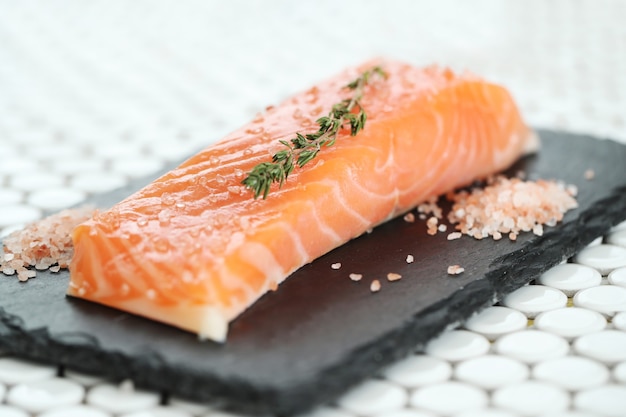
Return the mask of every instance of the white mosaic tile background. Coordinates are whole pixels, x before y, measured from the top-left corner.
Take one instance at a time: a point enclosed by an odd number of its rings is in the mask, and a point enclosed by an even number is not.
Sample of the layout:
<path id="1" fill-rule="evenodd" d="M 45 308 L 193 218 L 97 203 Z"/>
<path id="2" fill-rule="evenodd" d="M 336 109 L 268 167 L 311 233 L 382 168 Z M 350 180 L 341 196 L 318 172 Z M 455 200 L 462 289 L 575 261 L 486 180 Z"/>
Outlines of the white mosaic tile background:
<path id="1" fill-rule="evenodd" d="M 420 64 L 438 63 L 473 71 L 510 87 L 530 125 L 591 134 L 626 142 L 626 3 L 618 0 L 502 1 L 325 1 L 307 2 L 271 1 L 23 1 L 0 0 L 0 230 L 4 233 L 40 217 L 44 211 L 62 208 L 144 176 L 220 137 L 266 107 L 344 67 L 381 54 Z M 348 393 L 336 403 L 313 412 L 313 417 L 385 417 L 626 416 L 626 224 L 582 252 L 573 263 L 559 266 L 468 322 L 464 328 L 447 332 L 429 345 L 425 353 L 406 359 Z M 129 382 L 120 385 L 0 356 L 0 417 L 158 417 L 227 416 L 207 407 L 162 397 L 160 393 L 136 391 Z"/>

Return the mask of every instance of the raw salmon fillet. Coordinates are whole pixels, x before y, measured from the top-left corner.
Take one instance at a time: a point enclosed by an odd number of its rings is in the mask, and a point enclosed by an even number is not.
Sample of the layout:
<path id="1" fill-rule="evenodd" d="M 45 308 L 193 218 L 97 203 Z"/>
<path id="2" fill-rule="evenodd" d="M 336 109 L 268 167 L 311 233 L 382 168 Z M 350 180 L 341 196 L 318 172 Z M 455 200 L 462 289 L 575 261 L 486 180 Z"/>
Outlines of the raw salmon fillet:
<path id="1" fill-rule="evenodd" d="M 269 289 L 274 289 L 295 270 L 377 225 L 405 212 L 425 200 L 509 167 L 520 156 L 537 145 L 537 139 L 522 120 L 515 104 L 506 89 L 467 74 L 459 75 L 439 67 L 418 68 L 395 61 L 375 61 L 352 68 L 258 115 L 254 120 L 199 153 L 133 195 L 77 227 L 72 234 L 75 247 L 68 294 L 164 322 L 217 341 L 225 341 L 229 323 Z M 381 65 L 388 78 L 373 79 L 365 88 L 361 103 L 369 118 L 363 131 L 352 137 L 346 128 L 332 147 L 324 147 L 317 157 L 303 168 L 295 170 L 280 189 L 275 183 L 266 200 L 253 198 L 252 191 L 242 186 L 241 181 L 256 164 L 271 161 L 271 155 L 284 148 L 277 140 L 290 140 L 297 132 L 308 133 L 317 131 L 316 120 L 351 92 L 342 87 L 375 65 Z"/>

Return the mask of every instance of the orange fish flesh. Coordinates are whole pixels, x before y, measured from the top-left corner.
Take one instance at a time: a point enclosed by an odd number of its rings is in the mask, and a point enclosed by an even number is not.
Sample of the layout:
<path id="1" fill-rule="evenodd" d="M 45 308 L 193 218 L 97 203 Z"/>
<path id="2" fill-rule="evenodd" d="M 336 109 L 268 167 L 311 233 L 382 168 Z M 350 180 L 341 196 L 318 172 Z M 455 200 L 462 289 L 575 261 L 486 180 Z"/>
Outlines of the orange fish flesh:
<path id="1" fill-rule="evenodd" d="M 71 274 L 68 294 L 167 323 L 216 341 L 225 341 L 229 323 L 269 290 L 274 289 L 295 270 L 374 227 L 405 212 L 425 200 L 507 168 L 523 154 L 538 147 L 537 138 L 524 122 L 508 90 L 468 74 L 458 75 L 449 70 L 436 67 L 418 68 L 396 61 L 378 61 L 351 68 L 261 114 L 253 120 L 116 205 L 77 227 L 73 233 L 75 252 L 70 268 Z M 266 200 L 255 198 L 240 182 L 255 165 L 271 160 L 271 155 L 284 148 L 277 140 L 290 140 L 298 132 L 308 133 L 317 131 L 316 120 L 351 93 L 342 87 L 375 65 L 381 65 L 388 78 L 373 79 L 365 88 L 361 103 L 368 116 L 366 127 L 354 137 L 345 128 L 332 147 L 324 147 L 317 157 L 303 168 L 295 170 L 280 189 L 275 183 Z"/>

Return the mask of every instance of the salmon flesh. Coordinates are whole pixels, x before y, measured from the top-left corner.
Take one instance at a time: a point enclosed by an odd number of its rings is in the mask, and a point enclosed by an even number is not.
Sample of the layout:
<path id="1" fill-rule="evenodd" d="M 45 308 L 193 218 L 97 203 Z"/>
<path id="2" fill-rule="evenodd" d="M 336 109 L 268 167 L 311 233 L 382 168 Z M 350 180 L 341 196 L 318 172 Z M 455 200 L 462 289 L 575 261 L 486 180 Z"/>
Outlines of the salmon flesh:
<path id="1" fill-rule="evenodd" d="M 381 223 L 406 212 L 419 203 L 511 166 L 521 155 L 538 147 L 537 138 L 524 122 L 508 90 L 469 74 L 457 74 L 440 67 L 419 68 L 400 62 L 381 60 L 351 68 L 259 114 L 254 120 L 194 156 L 134 194 L 73 230 L 75 253 L 70 267 L 71 275 L 68 294 L 176 326 L 216 341 L 225 341 L 229 323 L 265 293 L 272 290 L 297 269 Z M 363 89 L 362 107 L 367 115 L 366 127 L 353 137 L 348 127 L 340 132 L 334 145 L 322 148 L 317 157 L 303 167 L 294 170 L 280 189 L 275 183 L 266 199 L 254 199 L 252 191 L 242 185 L 242 180 L 258 163 L 271 161 L 272 155 L 285 148 L 278 140 L 291 140 L 297 132 L 310 133 L 318 130 L 317 119 L 328 114 L 332 106 L 351 95 L 344 86 L 375 65 L 380 65 L 388 77 L 374 79 Z"/>

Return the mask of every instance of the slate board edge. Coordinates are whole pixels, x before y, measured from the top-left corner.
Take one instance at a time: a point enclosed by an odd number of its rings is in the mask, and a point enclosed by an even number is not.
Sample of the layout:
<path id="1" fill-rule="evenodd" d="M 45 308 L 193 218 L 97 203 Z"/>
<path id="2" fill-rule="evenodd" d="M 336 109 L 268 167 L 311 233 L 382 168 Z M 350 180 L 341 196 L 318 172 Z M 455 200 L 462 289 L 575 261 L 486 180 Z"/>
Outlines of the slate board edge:
<path id="1" fill-rule="evenodd" d="M 539 239 L 495 260 L 485 276 L 415 315 L 413 320 L 378 339 L 372 341 L 349 353 L 344 361 L 327 368 L 310 380 L 296 384 L 287 391 L 265 390 L 250 386 L 243 381 L 216 380 L 209 375 L 176 375 L 188 397 L 200 401 L 210 401 L 235 411 L 273 414 L 282 416 L 304 411 L 318 404 L 331 401 L 365 378 L 374 375 L 384 366 L 411 353 L 448 328 L 461 323 L 475 313 L 499 300 L 504 296 L 535 278 L 541 273 L 578 252 L 594 239 L 606 233 L 610 227 L 626 219 L 626 186 L 614 189 L 612 194 L 580 214 L 576 220 L 563 226 L 569 230 L 556 233 L 547 233 Z M 93 373 L 96 369 L 89 364 L 96 358 L 107 356 L 106 362 L 112 365 L 102 376 L 117 380 L 131 378 L 140 387 L 163 390 L 158 380 L 167 380 L 169 374 L 176 374 L 176 370 L 166 366 L 159 366 L 160 359 L 157 353 L 151 352 L 140 358 L 128 356 L 112 351 L 104 352 L 99 349 L 96 340 L 89 336 L 80 334 L 51 337 L 45 328 L 34 331 L 24 331 L 20 318 L 8 314 L 0 308 L 0 350 L 31 359 L 57 363 L 80 371 Z M 519 270 L 520 261 L 533 258 L 532 268 Z M 40 355 L 43 348 L 47 351 L 45 356 Z"/>
<path id="2" fill-rule="evenodd" d="M 327 402 L 340 396 L 342 392 L 366 378 L 375 375 L 384 367 L 414 352 L 421 352 L 426 343 L 445 331 L 461 324 L 473 315 L 499 301 L 508 294 L 537 278 L 542 273 L 565 260 L 569 259 L 595 239 L 605 234 L 613 226 L 626 219 L 626 186 L 616 189 L 612 195 L 592 206 L 580 215 L 577 220 L 569 223 L 558 232 L 547 233 L 538 240 L 530 242 L 519 249 L 497 259 L 491 264 L 492 268 L 483 279 L 474 281 L 455 293 L 449 298 L 441 300 L 415 315 L 413 320 L 356 351 L 352 353 L 340 367 L 327 369 L 318 377 L 315 386 L 309 387 L 310 391 L 299 393 L 292 393 L 292 398 L 314 404 L 307 396 L 315 396 L 318 402 Z M 340 378 L 335 376 L 344 372 L 347 367 L 354 371 Z M 341 386 L 333 386 L 333 380 L 341 380 Z M 523 269 L 518 268 L 520 264 L 533 266 Z M 531 257 L 533 262 L 523 262 Z"/>

